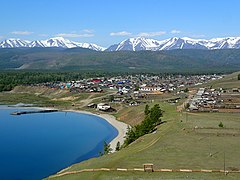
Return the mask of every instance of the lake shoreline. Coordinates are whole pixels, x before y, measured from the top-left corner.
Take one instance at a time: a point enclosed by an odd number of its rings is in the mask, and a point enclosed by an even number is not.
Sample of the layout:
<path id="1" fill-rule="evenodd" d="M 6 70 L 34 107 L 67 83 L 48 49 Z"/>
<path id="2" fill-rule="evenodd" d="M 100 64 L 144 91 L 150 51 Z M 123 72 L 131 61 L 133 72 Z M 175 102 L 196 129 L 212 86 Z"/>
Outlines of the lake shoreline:
<path id="1" fill-rule="evenodd" d="M 72 112 L 86 114 L 93 115 L 99 117 L 103 119 L 113 126 L 118 132 L 118 135 L 109 143 L 112 150 L 111 153 L 115 152 L 116 146 L 119 141 L 121 146 L 124 142 L 125 136 L 127 132 L 128 127 L 129 125 L 120 121 L 119 121 L 112 115 L 99 113 L 95 114 L 97 113 L 88 112 L 90 111 L 78 110 L 70 109 L 64 110 L 56 108 L 44 107 L 34 107 L 36 106 L 30 107 L 24 107 L 18 106 L 14 107 L 6 106 L 9 108 L 16 108 L 27 109 L 32 108 L 42 110 L 54 110 L 66 112 Z"/>
<path id="2" fill-rule="evenodd" d="M 114 128 L 114 134 L 112 134 L 111 139 L 108 139 L 107 143 L 109 143 L 112 150 L 111 153 L 115 153 L 117 143 L 120 142 L 120 146 L 124 143 L 124 139 L 128 128 L 128 125 L 124 123 L 117 120 L 113 115 L 101 113 L 102 112 L 90 112 L 81 110 L 67 109 L 56 108 L 48 107 L 35 107 L 37 106 L 31 107 L 26 107 L 14 106 L 2 105 L 4 106 L 0 106 L 1 109 L 13 109 L 12 111 L 15 111 L 21 113 L 16 115 L 19 115 L 19 117 L 12 117 L 17 119 L 21 117 L 22 117 L 21 112 L 23 112 L 23 116 L 25 114 L 37 114 L 39 110 L 40 114 L 44 111 L 55 112 L 69 112 L 69 114 L 75 113 L 75 118 L 80 117 L 85 114 L 86 114 L 90 115 L 89 120 L 97 118 L 101 118 L 99 120 L 104 124 L 108 124 L 108 126 L 111 126 L 112 131 Z M 89 128 L 93 127 L 91 131 L 94 133 L 95 129 L 98 129 L 98 126 L 90 125 L 92 124 L 91 122 L 93 121 L 89 121 L 90 126 L 89 127 Z M 88 116 L 84 117 L 84 121 L 88 120 Z M 70 168 L 73 164 L 65 166 L 66 167 Z M 8 114 L 9 115 L 11 116 L 12 112 L 10 110 Z M 55 172 L 61 171 L 62 168 L 61 168 Z M 91 159 L 91 156 L 90 158 L 87 159 Z M 81 163 L 82 161 L 78 162 Z M 35 112 L 33 113 L 30 112 Z M 106 131 L 102 132 L 103 133 Z"/>
<path id="3" fill-rule="evenodd" d="M 118 131 L 118 135 L 109 143 L 112 150 L 111 153 L 115 152 L 116 146 L 119 141 L 121 146 L 124 142 L 127 131 L 129 125 L 125 123 L 118 121 L 113 115 L 105 114 L 100 114 L 102 113 L 96 114 L 91 112 L 80 110 L 62 110 L 65 112 L 73 112 L 92 115 L 99 117 L 103 119 L 113 126 Z"/>

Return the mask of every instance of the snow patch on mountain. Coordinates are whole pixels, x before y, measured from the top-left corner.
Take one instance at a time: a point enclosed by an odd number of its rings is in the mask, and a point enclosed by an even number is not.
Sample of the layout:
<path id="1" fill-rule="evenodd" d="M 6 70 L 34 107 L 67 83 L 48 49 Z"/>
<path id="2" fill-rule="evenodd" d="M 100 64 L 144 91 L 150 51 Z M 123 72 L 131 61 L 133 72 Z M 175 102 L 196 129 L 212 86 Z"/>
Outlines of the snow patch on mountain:
<path id="1" fill-rule="evenodd" d="M 181 38 L 175 37 L 160 41 L 158 40 L 142 37 L 130 38 L 123 41 L 117 44 L 112 45 L 107 49 L 92 43 L 86 43 L 76 42 L 66 39 L 62 37 L 55 37 L 45 40 L 40 40 L 30 41 L 18 39 L 8 39 L 0 42 L 0 48 L 17 48 L 24 47 L 22 48 L 29 47 L 27 48 L 36 47 L 41 47 L 43 48 L 48 47 L 71 48 L 76 48 L 78 47 L 85 48 L 97 51 L 139 51 L 143 50 L 158 51 L 162 50 L 185 49 L 205 49 L 209 50 L 218 49 L 227 49 L 231 48 L 238 49 L 240 48 L 240 37 L 214 38 L 209 40 L 201 39 L 194 39 L 186 37 Z"/>
<path id="2" fill-rule="evenodd" d="M 78 48 L 76 47 L 86 48 L 97 51 L 103 51 L 106 49 L 102 47 L 95 44 L 89 43 L 83 43 L 71 41 L 62 37 L 55 37 L 45 40 L 41 40 L 29 41 L 17 39 L 8 39 L 1 42 L 0 43 L 0 48 L 12 48 L 27 47 L 31 48 L 36 47 L 43 47 L 41 48 L 50 47 L 69 48 Z"/>
<path id="3" fill-rule="evenodd" d="M 160 41 L 152 39 L 150 39 L 142 37 L 139 37 L 135 38 L 130 38 L 123 41 L 118 44 L 113 45 L 109 47 L 106 51 L 124 51 L 122 50 L 133 51 L 147 50 L 156 51 L 163 50 L 184 49 L 207 49 L 209 50 L 216 49 L 240 48 L 240 37 L 236 37 L 218 38 L 208 40 L 202 39 L 192 39 L 187 37 L 181 38 L 179 38 L 175 37 Z"/>

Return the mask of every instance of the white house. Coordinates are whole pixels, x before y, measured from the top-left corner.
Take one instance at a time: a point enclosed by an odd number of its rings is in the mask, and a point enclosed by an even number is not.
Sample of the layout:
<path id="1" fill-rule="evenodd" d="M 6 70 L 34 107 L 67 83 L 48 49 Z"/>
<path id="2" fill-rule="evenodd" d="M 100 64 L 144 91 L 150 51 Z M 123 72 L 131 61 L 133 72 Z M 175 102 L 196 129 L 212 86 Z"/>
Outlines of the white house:
<path id="1" fill-rule="evenodd" d="M 146 86 L 144 87 L 140 87 L 140 91 L 150 92 L 153 91 L 159 91 L 162 89 L 159 87 L 152 87 Z"/>
<path id="2" fill-rule="evenodd" d="M 103 111 L 107 110 L 111 108 L 111 106 L 105 103 L 99 103 L 97 106 L 98 111 L 99 110 L 103 110 Z"/>

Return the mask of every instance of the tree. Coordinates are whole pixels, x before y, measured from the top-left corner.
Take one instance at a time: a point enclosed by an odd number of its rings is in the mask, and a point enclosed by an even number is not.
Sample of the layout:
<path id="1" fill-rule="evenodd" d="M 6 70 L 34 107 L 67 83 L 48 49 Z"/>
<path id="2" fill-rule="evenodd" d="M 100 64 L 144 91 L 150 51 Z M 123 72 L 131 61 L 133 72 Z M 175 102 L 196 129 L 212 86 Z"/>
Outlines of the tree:
<path id="1" fill-rule="evenodd" d="M 189 109 L 190 105 L 190 103 L 186 103 L 185 105 L 185 109 Z"/>
<path id="2" fill-rule="evenodd" d="M 136 86 L 134 90 L 135 91 L 139 91 L 140 87 L 138 86 Z"/>
<path id="3" fill-rule="evenodd" d="M 109 96 L 109 101 L 112 102 L 114 101 L 114 96 L 112 95 Z"/>
<path id="4" fill-rule="evenodd" d="M 149 107 L 148 103 L 145 107 L 145 108 L 144 112 L 146 116 L 150 113 Z"/>
<path id="5" fill-rule="evenodd" d="M 240 74 L 238 74 L 238 80 L 240 80 Z"/>
<path id="6" fill-rule="evenodd" d="M 189 90 L 190 89 L 186 88 L 183 90 L 185 93 L 189 92 Z"/>
<path id="7" fill-rule="evenodd" d="M 126 138 L 124 142 L 126 145 L 127 145 L 136 140 L 136 137 L 134 129 L 129 127 L 128 125 L 126 136 Z"/>
<path id="8" fill-rule="evenodd" d="M 150 114 L 150 119 L 153 125 L 156 126 L 160 124 L 161 122 L 160 116 L 161 118 L 162 116 L 162 110 L 160 108 L 159 104 L 155 104 L 153 108 L 151 108 L 150 112 L 149 116 Z"/>
<path id="9" fill-rule="evenodd" d="M 120 149 L 120 142 L 118 141 L 116 145 L 116 149 L 114 150 L 119 151 Z"/>
<path id="10" fill-rule="evenodd" d="M 107 144 L 105 140 L 104 142 L 104 154 L 103 152 L 104 155 L 108 154 L 113 150 L 110 148 L 110 144 Z"/>
<path id="11" fill-rule="evenodd" d="M 159 104 L 155 104 L 150 110 L 148 105 L 145 106 L 145 117 L 141 124 L 139 124 L 135 126 L 132 128 L 128 127 L 128 130 L 126 134 L 126 138 L 124 142 L 125 145 L 127 145 L 131 143 L 137 139 L 138 138 L 153 131 L 157 125 L 159 125 L 161 122 L 162 112 L 163 112 L 160 107 Z"/>

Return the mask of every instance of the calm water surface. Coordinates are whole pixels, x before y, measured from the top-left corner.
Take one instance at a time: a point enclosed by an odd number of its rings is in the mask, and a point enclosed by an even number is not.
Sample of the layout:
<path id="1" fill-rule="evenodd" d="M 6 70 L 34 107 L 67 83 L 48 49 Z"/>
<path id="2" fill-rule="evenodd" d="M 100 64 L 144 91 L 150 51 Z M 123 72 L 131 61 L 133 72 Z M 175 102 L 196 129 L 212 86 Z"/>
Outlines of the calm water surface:
<path id="1" fill-rule="evenodd" d="M 0 106 L 0 179 L 5 180 L 26 180 L 31 179 L 35 180 L 44 178 L 74 163 L 82 161 L 99 155 L 99 152 L 103 150 L 103 141 L 110 142 L 118 134 L 117 130 L 103 119 L 96 116 L 70 112 L 63 112 L 43 113 L 31 114 L 16 116 L 10 115 L 10 112 L 26 110 L 26 109 L 7 108 Z"/>

